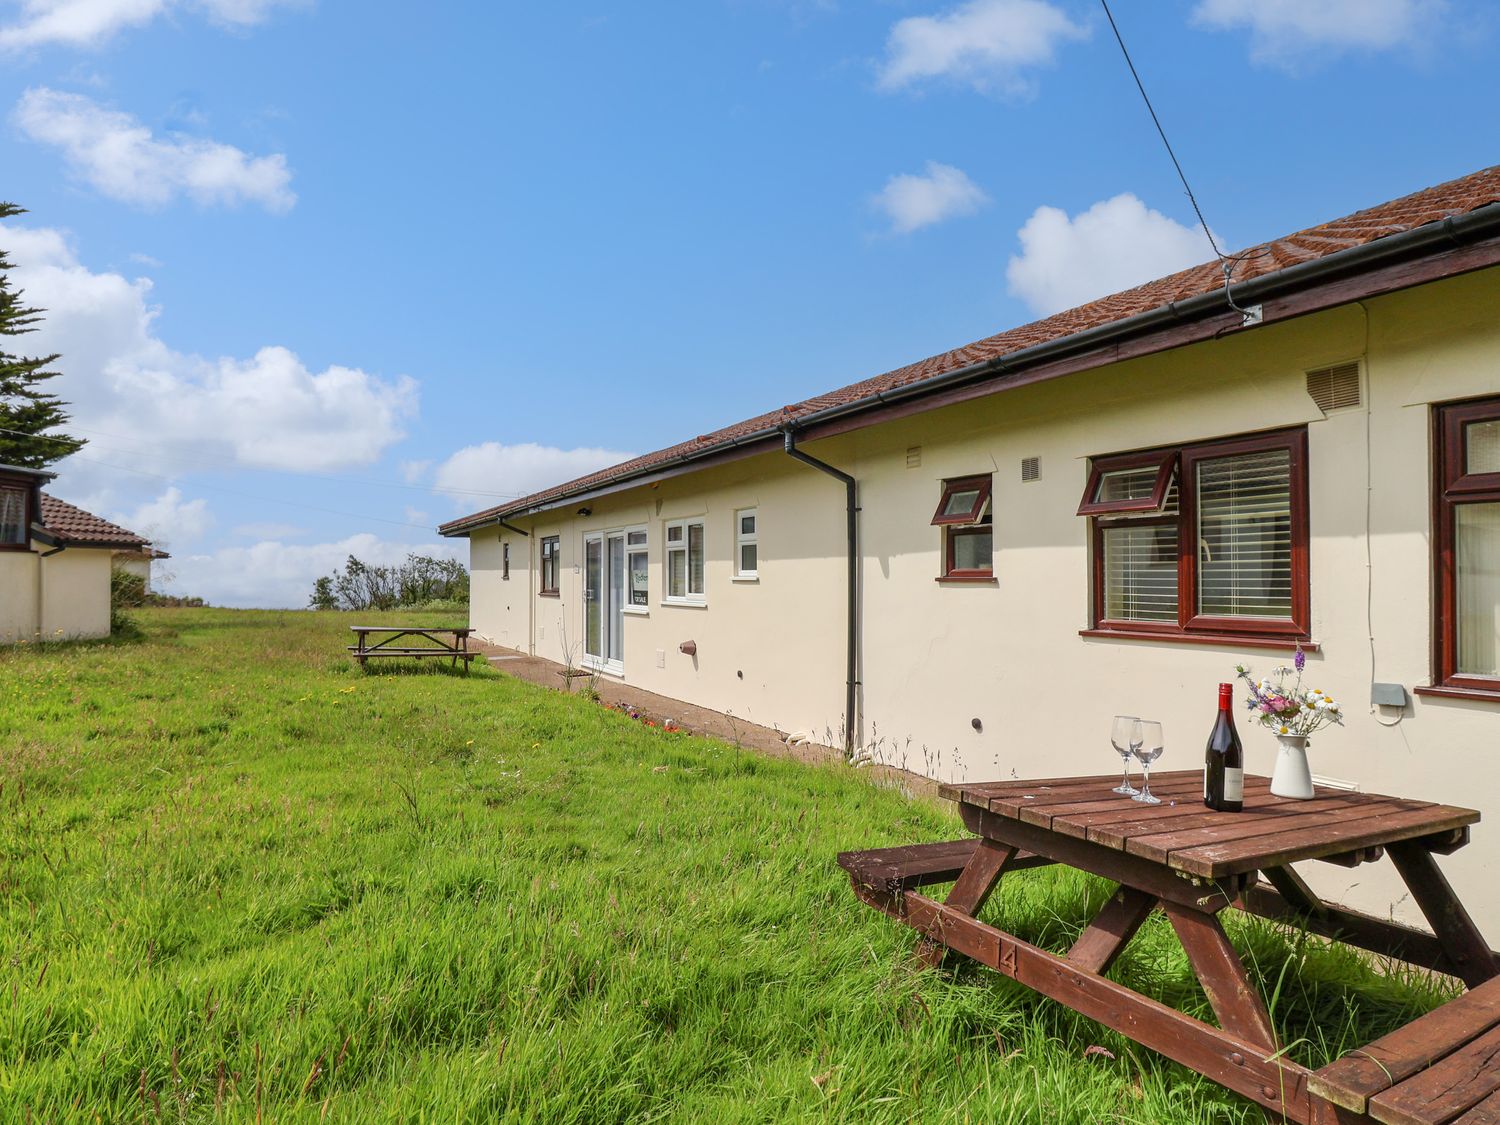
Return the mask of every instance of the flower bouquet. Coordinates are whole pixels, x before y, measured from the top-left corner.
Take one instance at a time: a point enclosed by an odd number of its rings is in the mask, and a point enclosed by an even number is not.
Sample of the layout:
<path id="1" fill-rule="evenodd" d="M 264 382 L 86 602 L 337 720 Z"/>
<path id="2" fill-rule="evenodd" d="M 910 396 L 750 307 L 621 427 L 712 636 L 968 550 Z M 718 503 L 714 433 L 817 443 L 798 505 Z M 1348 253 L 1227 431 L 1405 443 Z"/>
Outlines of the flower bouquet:
<path id="1" fill-rule="evenodd" d="M 1248 691 L 1247 706 L 1257 722 L 1277 736 L 1280 748 L 1271 786 L 1273 795 L 1306 800 L 1314 795 L 1306 749 L 1311 734 L 1325 726 L 1343 723 L 1342 707 L 1334 698 L 1321 690 L 1304 688 L 1305 653 L 1298 647 L 1292 665 L 1272 669 L 1271 678 L 1254 679 L 1249 669 L 1242 665 L 1236 667 L 1237 675 L 1247 683 Z"/>

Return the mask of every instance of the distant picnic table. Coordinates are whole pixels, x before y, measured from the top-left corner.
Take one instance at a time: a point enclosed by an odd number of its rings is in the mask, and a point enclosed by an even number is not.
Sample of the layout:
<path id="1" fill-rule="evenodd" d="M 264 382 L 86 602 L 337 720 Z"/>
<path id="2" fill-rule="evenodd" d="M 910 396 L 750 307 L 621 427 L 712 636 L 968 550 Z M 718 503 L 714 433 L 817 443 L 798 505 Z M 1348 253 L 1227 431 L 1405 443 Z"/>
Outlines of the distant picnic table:
<path id="1" fill-rule="evenodd" d="M 358 625 L 349 627 L 357 638 L 357 644 L 347 647 L 350 654 L 363 667 L 368 659 L 374 657 L 449 657 L 453 667 L 461 660 L 466 674 L 470 663 L 478 654 L 468 649 L 468 638 L 475 630 L 471 627 L 372 626 Z M 427 644 L 415 644 L 410 641 L 421 638 Z M 371 638 L 383 638 L 371 644 Z"/>
<path id="2" fill-rule="evenodd" d="M 1375 1121 L 1397 1125 L 1500 1123 L 1500 957 L 1487 944 L 1434 860 L 1467 844 L 1478 811 L 1359 792 L 1320 790 L 1312 800 L 1273 797 L 1266 778 L 1246 775 L 1243 813 L 1211 812 L 1201 805 L 1202 773 L 1195 770 L 1156 774 L 1151 784 L 1164 803 L 1147 806 L 1110 793 L 1119 776 L 944 785 L 939 794 L 955 802 L 972 837 L 951 842 L 847 852 L 838 857 L 860 899 L 919 931 L 923 961 L 936 965 L 948 950 L 962 953 L 1267 1107 L 1278 1119 L 1313 1125 Z M 1226 936 L 1219 914 L 1229 906 L 1463 979 L 1470 991 L 1315 1072 L 1296 1063 L 1278 1041 L 1262 995 Z M 1054 954 L 976 919 L 1004 873 L 1051 864 L 1065 864 L 1117 883 L 1114 893 L 1065 955 Z M 1217 1017 L 1217 1027 L 1173 1009 L 1103 975 L 1156 908 L 1164 910 Z M 1322 901 L 1294 869 L 1293 862 L 1319 861 L 1351 867 L 1388 856 L 1434 930 L 1430 933 Z M 913 889 L 956 880 L 944 902 Z"/>

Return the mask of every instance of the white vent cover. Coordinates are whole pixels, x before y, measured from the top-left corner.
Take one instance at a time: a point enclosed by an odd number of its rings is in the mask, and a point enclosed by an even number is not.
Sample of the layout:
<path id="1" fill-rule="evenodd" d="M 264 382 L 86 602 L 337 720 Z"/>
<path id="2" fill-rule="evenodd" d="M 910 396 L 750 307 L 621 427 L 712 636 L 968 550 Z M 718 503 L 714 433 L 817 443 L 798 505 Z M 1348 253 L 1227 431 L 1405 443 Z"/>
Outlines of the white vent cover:
<path id="1" fill-rule="evenodd" d="M 908 469 L 920 467 L 922 460 L 922 446 L 913 446 L 907 448 L 905 458 L 905 464 Z"/>
<path id="2" fill-rule="evenodd" d="M 1021 482 L 1032 482 L 1040 479 L 1040 467 L 1039 456 L 1024 457 L 1021 461 Z"/>
<path id="3" fill-rule="evenodd" d="M 1359 361 L 1350 361 L 1306 372 L 1306 387 L 1309 395 L 1324 413 L 1362 405 Z"/>

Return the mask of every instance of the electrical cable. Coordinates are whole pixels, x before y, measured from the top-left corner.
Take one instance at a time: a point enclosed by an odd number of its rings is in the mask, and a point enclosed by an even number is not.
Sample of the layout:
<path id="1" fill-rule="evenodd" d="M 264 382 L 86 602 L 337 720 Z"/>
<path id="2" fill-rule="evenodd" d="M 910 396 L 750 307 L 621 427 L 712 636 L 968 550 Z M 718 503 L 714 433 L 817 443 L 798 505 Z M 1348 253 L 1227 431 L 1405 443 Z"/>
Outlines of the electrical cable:
<path id="1" fill-rule="evenodd" d="M 1207 239 L 1222 269 L 1225 298 L 1230 307 L 1248 320 L 1253 314 L 1235 302 L 1230 287 L 1234 266 L 1249 258 L 1270 253 L 1270 248 L 1265 246 L 1236 255 L 1226 255 L 1219 248 L 1193 191 L 1131 57 L 1107 0 L 1099 0 L 1132 76 Z"/>
<path id="2" fill-rule="evenodd" d="M 216 491 L 263 503 L 283 505 L 360 521 L 375 522 L 430 532 L 436 530 L 431 526 L 359 514 L 302 503 L 297 501 L 260 496 L 221 486 L 199 483 L 194 487 Z M 176 478 L 146 470 L 109 463 L 75 453 L 70 457 L 117 471 L 132 473 L 172 483 Z"/>
<path id="3" fill-rule="evenodd" d="M 337 483 L 410 490 L 436 494 L 464 495 L 498 499 L 517 499 L 526 494 L 407 484 L 394 482 L 342 477 L 300 470 L 251 465 L 230 458 L 174 453 L 168 453 L 167 457 L 183 461 L 195 461 L 208 465 L 220 465 L 239 471 L 256 471 L 298 476 Z M 118 451 L 145 456 L 162 456 L 161 450 L 146 450 L 113 444 L 117 436 L 68 423 L 68 429 L 110 440 L 104 443 Z M 44 434 L 36 434 L 0 427 L 1 433 L 37 440 L 68 443 L 68 439 Z"/>

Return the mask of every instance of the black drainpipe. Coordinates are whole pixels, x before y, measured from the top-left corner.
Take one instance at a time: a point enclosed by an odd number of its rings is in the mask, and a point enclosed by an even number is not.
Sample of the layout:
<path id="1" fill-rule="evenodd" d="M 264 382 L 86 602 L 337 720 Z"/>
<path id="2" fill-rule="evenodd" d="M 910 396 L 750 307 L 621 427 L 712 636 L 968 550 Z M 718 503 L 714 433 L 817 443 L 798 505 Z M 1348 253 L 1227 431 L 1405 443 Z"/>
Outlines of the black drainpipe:
<path id="1" fill-rule="evenodd" d="M 857 552 L 857 483 L 854 477 L 798 449 L 795 432 L 788 427 L 784 432 L 784 451 L 792 457 L 841 481 L 846 489 L 847 553 L 847 639 L 846 662 L 845 752 L 852 756 L 855 746 L 857 681 L 857 660 L 859 633 L 857 578 L 858 557 Z"/>

